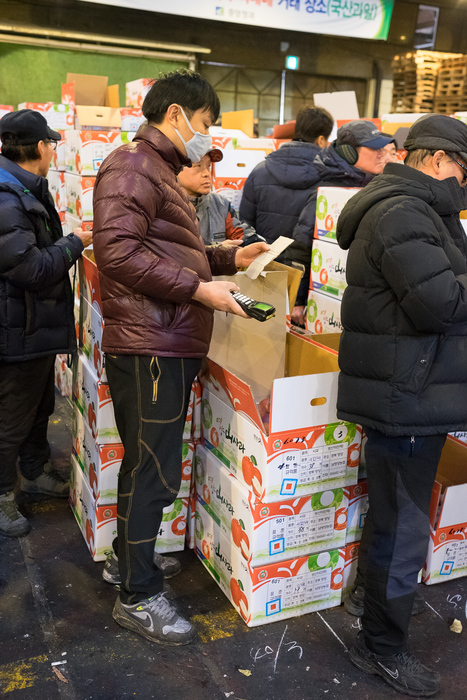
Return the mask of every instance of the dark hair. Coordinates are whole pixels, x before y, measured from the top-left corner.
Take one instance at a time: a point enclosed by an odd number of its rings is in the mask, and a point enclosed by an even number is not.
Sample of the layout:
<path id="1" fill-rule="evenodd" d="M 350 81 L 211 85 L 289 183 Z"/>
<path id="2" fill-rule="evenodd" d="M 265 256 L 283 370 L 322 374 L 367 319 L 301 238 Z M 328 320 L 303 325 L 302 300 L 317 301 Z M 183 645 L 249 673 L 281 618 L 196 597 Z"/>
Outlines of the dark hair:
<path id="1" fill-rule="evenodd" d="M 418 166 L 423 164 L 425 159 L 430 156 L 433 156 L 439 149 L 424 149 L 414 149 L 413 151 L 409 151 L 404 159 L 404 163 L 414 168 Z"/>
<path id="2" fill-rule="evenodd" d="M 212 86 L 200 74 L 187 70 L 181 70 L 161 75 L 153 84 L 146 96 L 142 106 L 143 114 L 150 123 L 161 124 L 170 106 L 175 103 L 181 106 L 187 114 L 188 119 L 192 117 L 194 112 L 201 109 L 211 112 L 212 124 L 217 121 L 220 111 L 220 102 Z"/>
<path id="3" fill-rule="evenodd" d="M 305 107 L 300 110 L 296 117 L 295 130 L 293 140 L 300 140 L 308 142 L 315 142 L 320 136 L 324 136 L 327 140 L 332 130 L 334 122 L 332 117 L 328 111 L 320 107 L 312 108 Z"/>
<path id="4" fill-rule="evenodd" d="M 38 151 L 38 143 L 23 145 L 19 145 L 15 143 L 16 139 L 15 135 L 8 132 L 5 132 L 2 136 L 4 140 L 2 143 L 1 153 L 4 157 L 13 162 L 20 163 L 37 160 L 40 159 L 40 155 Z"/>

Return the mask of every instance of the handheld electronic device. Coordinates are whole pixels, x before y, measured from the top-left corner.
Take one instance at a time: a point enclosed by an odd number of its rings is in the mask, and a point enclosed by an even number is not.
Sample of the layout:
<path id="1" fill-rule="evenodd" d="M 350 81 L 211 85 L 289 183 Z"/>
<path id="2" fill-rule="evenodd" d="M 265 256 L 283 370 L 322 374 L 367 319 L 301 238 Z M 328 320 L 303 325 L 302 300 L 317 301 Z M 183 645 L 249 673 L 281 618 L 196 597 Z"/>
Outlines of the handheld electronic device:
<path id="1" fill-rule="evenodd" d="M 239 292 L 230 291 L 235 300 L 248 315 L 257 320 L 263 322 L 275 315 L 275 307 L 267 303 L 254 300 L 247 296 Z"/>

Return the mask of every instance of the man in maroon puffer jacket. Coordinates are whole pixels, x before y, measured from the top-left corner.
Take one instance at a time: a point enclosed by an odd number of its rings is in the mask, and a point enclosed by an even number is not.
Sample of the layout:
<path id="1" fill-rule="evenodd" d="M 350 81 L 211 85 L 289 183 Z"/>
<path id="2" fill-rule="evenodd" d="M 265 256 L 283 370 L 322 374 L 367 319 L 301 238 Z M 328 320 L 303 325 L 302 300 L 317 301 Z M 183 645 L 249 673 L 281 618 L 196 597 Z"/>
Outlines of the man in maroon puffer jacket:
<path id="1" fill-rule="evenodd" d="M 219 100 L 211 85 L 194 72 L 182 71 L 163 76 L 152 86 L 142 106 L 148 124 L 140 128 L 133 142 L 118 148 L 102 163 L 94 189 L 94 250 L 99 272 L 105 324 L 103 341 L 108 379 L 114 405 L 116 422 L 125 450 L 119 476 L 117 537 L 106 567 L 118 567 L 120 593 L 112 614 L 117 623 L 154 641 L 170 644 L 186 644 L 194 638 L 194 629 L 163 595 L 163 571 L 153 564 L 153 555 L 164 508 L 175 501 L 180 486 L 182 437 L 191 385 L 209 348 L 214 309 L 246 316 L 229 292 L 239 288 L 233 283 L 212 280 L 212 274 L 232 274 L 269 248 L 264 242 L 242 248 L 222 246 L 206 248 L 199 232 L 196 214 L 176 176 L 182 168 L 200 160 L 212 147 L 208 128 L 217 120 L 220 109 Z"/>

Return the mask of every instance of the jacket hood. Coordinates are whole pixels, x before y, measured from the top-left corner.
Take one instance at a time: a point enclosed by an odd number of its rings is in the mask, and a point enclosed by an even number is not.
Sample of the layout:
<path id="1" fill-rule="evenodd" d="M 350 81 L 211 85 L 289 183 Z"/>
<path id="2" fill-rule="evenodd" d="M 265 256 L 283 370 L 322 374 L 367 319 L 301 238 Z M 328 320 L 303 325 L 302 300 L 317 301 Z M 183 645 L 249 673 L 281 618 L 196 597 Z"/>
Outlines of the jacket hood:
<path id="1" fill-rule="evenodd" d="M 290 189 L 297 189 L 301 190 L 308 189 L 320 179 L 314 164 L 315 159 L 321 150 L 316 144 L 304 142 L 292 141 L 283 144 L 279 149 L 268 155 L 265 161 L 265 166 L 271 178 L 277 182 L 277 184 Z"/>
<path id="2" fill-rule="evenodd" d="M 351 198 L 340 215 L 337 226 L 337 238 L 340 248 L 348 249 L 354 238 L 363 216 L 375 205 L 384 200 L 398 196 L 415 197 L 423 201 L 428 205 L 441 217 L 449 217 L 457 214 L 467 207 L 467 194 L 454 177 L 443 180 L 438 180 L 415 169 L 401 163 L 388 163 L 381 175 L 375 177 L 366 187 Z"/>
<path id="3" fill-rule="evenodd" d="M 315 159 L 314 164 L 319 174 L 320 185 L 326 185 L 327 182 L 335 184 L 339 186 L 339 181 L 346 180 L 345 187 L 363 187 L 374 178 L 374 175 L 368 173 L 347 163 L 344 159 L 339 156 L 332 145 L 320 152 Z M 349 181 L 353 182 L 350 185 Z"/>

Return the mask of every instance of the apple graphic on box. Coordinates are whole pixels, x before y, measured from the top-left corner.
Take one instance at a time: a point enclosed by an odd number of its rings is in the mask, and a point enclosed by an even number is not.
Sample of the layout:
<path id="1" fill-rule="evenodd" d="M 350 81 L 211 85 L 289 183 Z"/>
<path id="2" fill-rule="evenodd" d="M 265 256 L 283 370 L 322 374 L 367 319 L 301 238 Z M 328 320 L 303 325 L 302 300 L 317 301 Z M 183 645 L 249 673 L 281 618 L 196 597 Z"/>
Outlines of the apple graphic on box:
<path id="1" fill-rule="evenodd" d="M 178 517 L 172 522 L 171 528 L 173 533 L 177 535 L 182 535 L 185 533 L 186 527 L 186 516 L 182 515 Z"/>
<path id="2" fill-rule="evenodd" d="M 96 439 L 97 435 L 96 415 L 95 411 L 94 406 L 91 402 L 88 406 L 88 422 L 93 438 Z"/>

